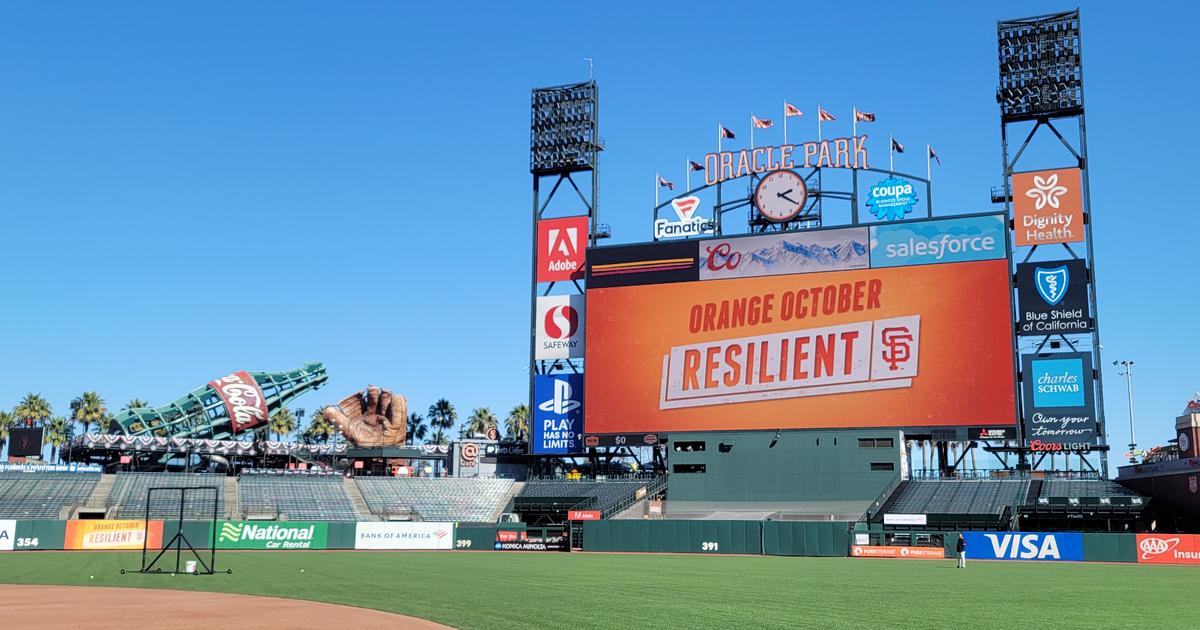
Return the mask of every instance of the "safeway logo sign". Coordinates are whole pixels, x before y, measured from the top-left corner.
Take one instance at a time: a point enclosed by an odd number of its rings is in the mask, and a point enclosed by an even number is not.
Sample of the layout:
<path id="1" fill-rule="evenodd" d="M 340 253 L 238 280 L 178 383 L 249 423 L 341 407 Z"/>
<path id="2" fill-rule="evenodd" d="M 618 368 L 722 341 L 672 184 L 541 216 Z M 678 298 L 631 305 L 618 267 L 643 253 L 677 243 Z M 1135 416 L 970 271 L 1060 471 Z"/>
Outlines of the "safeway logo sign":
<path id="1" fill-rule="evenodd" d="M 583 295 L 539 296 L 537 303 L 535 342 L 535 359 L 543 359 L 582 358 L 584 353 L 583 336 L 585 299 Z"/>
<path id="2" fill-rule="evenodd" d="M 586 248 L 588 235 L 588 216 L 577 216 L 539 221 L 537 225 L 537 260 L 536 281 L 541 282 L 563 281 L 583 278 Z"/>
<path id="3" fill-rule="evenodd" d="M 654 223 L 654 239 L 695 236 L 714 233 L 716 228 L 714 220 L 694 215 L 700 203 L 700 199 L 692 195 L 671 200 L 671 205 L 679 220 L 675 222 L 664 219 L 656 219 Z"/>

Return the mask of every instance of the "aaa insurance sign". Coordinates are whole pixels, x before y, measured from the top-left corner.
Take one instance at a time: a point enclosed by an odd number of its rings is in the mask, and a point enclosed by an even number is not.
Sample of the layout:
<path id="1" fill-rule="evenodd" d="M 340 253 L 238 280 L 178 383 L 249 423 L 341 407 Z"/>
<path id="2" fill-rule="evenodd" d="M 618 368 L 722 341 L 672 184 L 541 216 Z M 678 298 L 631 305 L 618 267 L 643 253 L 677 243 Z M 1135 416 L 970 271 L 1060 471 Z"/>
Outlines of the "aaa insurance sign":
<path id="1" fill-rule="evenodd" d="M 582 375 L 576 374 L 535 375 L 534 386 L 534 402 L 532 436 L 534 454 L 563 454 L 579 452 L 582 446 L 584 380 Z"/>
<path id="2" fill-rule="evenodd" d="M 580 358 L 584 357 L 584 311 L 585 297 L 581 295 L 539 296 L 536 305 L 535 359 L 557 359 Z"/>
<path id="3" fill-rule="evenodd" d="M 537 267 L 535 276 L 537 282 L 564 281 L 582 279 L 585 273 L 585 256 L 588 234 L 588 216 L 576 216 L 571 217 L 541 220 L 537 222 Z"/>
<path id="4" fill-rule="evenodd" d="M 1018 332 L 1023 335 L 1036 335 L 1087 332 L 1091 330 L 1091 319 L 1088 313 L 1087 289 L 1088 275 L 1085 263 L 1081 259 L 1060 261 L 1018 264 L 1016 274 L 1018 290 L 1019 311 Z"/>

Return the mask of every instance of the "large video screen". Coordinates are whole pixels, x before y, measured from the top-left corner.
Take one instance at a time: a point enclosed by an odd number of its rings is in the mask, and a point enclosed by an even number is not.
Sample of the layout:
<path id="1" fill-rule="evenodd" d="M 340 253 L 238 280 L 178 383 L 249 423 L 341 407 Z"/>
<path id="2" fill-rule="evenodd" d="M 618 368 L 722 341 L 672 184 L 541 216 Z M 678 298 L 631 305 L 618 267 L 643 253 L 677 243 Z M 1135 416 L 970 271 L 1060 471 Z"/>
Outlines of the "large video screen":
<path id="1" fill-rule="evenodd" d="M 585 430 L 588 434 L 797 428 L 1012 425 L 1016 422 L 1010 270 L 1002 218 L 990 215 L 977 222 L 936 222 L 849 229 L 655 245 L 598 249 L 589 255 L 586 327 Z M 757 265 L 757 270 L 737 271 L 744 265 Z"/>

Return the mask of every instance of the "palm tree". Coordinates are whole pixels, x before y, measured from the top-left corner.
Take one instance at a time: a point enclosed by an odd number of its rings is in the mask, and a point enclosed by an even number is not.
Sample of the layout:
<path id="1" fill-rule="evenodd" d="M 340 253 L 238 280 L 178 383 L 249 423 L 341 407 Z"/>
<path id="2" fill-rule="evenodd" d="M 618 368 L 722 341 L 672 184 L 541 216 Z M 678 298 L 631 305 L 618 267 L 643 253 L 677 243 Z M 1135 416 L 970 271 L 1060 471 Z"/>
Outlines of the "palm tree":
<path id="1" fill-rule="evenodd" d="M 519 404 L 512 409 L 505 421 L 505 433 L 511 439 L 517 441 L 523 441 L 527 439 L 529 428 L 529 420 L 530 416 L 528 404 Z"/>
<path id="2" fill-rule="evenodd" d="M 469 436 L 486 435 L 490 429 L 497 429 L 498 422 L 496 417 L 489 407 L 481 407 L 474 410 L 468 420 L 465 433 Z"/>
<path id="3" fill-rule="evenodd" d="M 324 417 L 324 411 L 329 405 L 323 405 L 317 409 L 311 418 L 309 425 L 304 431 L 302 435 L 308 439 L 315 442 L 326 443 L 334 435 L 338 432 L 337 427 Z"/>
<path id="4" fill-rule="evenodd" d="M 0 410 L 0 450 L 2 450 L 8 439 L 9 435 L 9 430 L 15 425 L 16 419 L 12 413 L 6 411 Z"/>
<path id="5" fill-rule="evenodd" d="M 133 409 L 145 408 L 151 406 L 148 402 L 142 399 L 138 398 L 134 398 L 127 402 L 122 410 L 123 411 Z"/>
<path id="6" fill-rule="evenodd" d="M 71 419 L 79 423 L 83 434 L 89 433 L 90 426 L 94 424 L 99 427 L 108 414 L 105 402 L 96 391 L 85 391 L 82 395 L 71 401 L 70 406 L 72 411 Z"/>
<path id="7" fill-rule="evenodd" d="M 270 419 L 268 426 L 268 430 L 275 433 L 281 442 L 283 437 L 295 431 L 296 425 L 296 419 L 290 409 L 282 406 Z"/>
<path id="8" fill-rule="evenodd" d="M 65 444 L 71 439 L 73 431 L 73 426 L 70 421 L 61 416 L 55 416 L 48 420 L 45 427 L 45 435 L 46 441 L 51 447 L 51 454 L 50 461 L 55 463 L 61 446 Z"/>
<path id="9" fill-rule="evenodd" d="M 406 431 L 406 443 L 410 445 L 418 444 L 426 438 L 429 428 L 424 417 L 415 412 L 411 412 L 408 417 Z"/>
<path id="10" fill-rule="evenodd" d="M 52 416 L 52 407 L 40 394 L 28 393 L 21 401 L 14 410 L 14 413 L 19 419 L 24 420 L 27 426 L 43 421 Z"/>
<path id="11" fill-rule="evenodd" d="M 448 432 L 457 423 L 457 413 L 453 405 L 447 400 L 443 398 L 431 405 L 427 413 L 433 434 L 431 441 L 436 444 L 448 444 Z"/>

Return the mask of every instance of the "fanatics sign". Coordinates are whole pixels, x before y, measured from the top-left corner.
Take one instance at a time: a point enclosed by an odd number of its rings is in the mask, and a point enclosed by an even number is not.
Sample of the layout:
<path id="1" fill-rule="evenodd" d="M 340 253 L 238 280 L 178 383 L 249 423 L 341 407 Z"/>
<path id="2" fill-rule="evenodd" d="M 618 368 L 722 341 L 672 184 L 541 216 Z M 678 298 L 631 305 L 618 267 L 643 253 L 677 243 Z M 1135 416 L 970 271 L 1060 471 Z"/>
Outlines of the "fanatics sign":
<path id="1" fill-rule="evenodd" d="M 588 239 L 588 216 L 576 216 L 571 217 L 541 220 L 537 224 L 537 259 L 536 282 L 565 281 L 583 279 L 585 272 L 585 255 Z"/>

